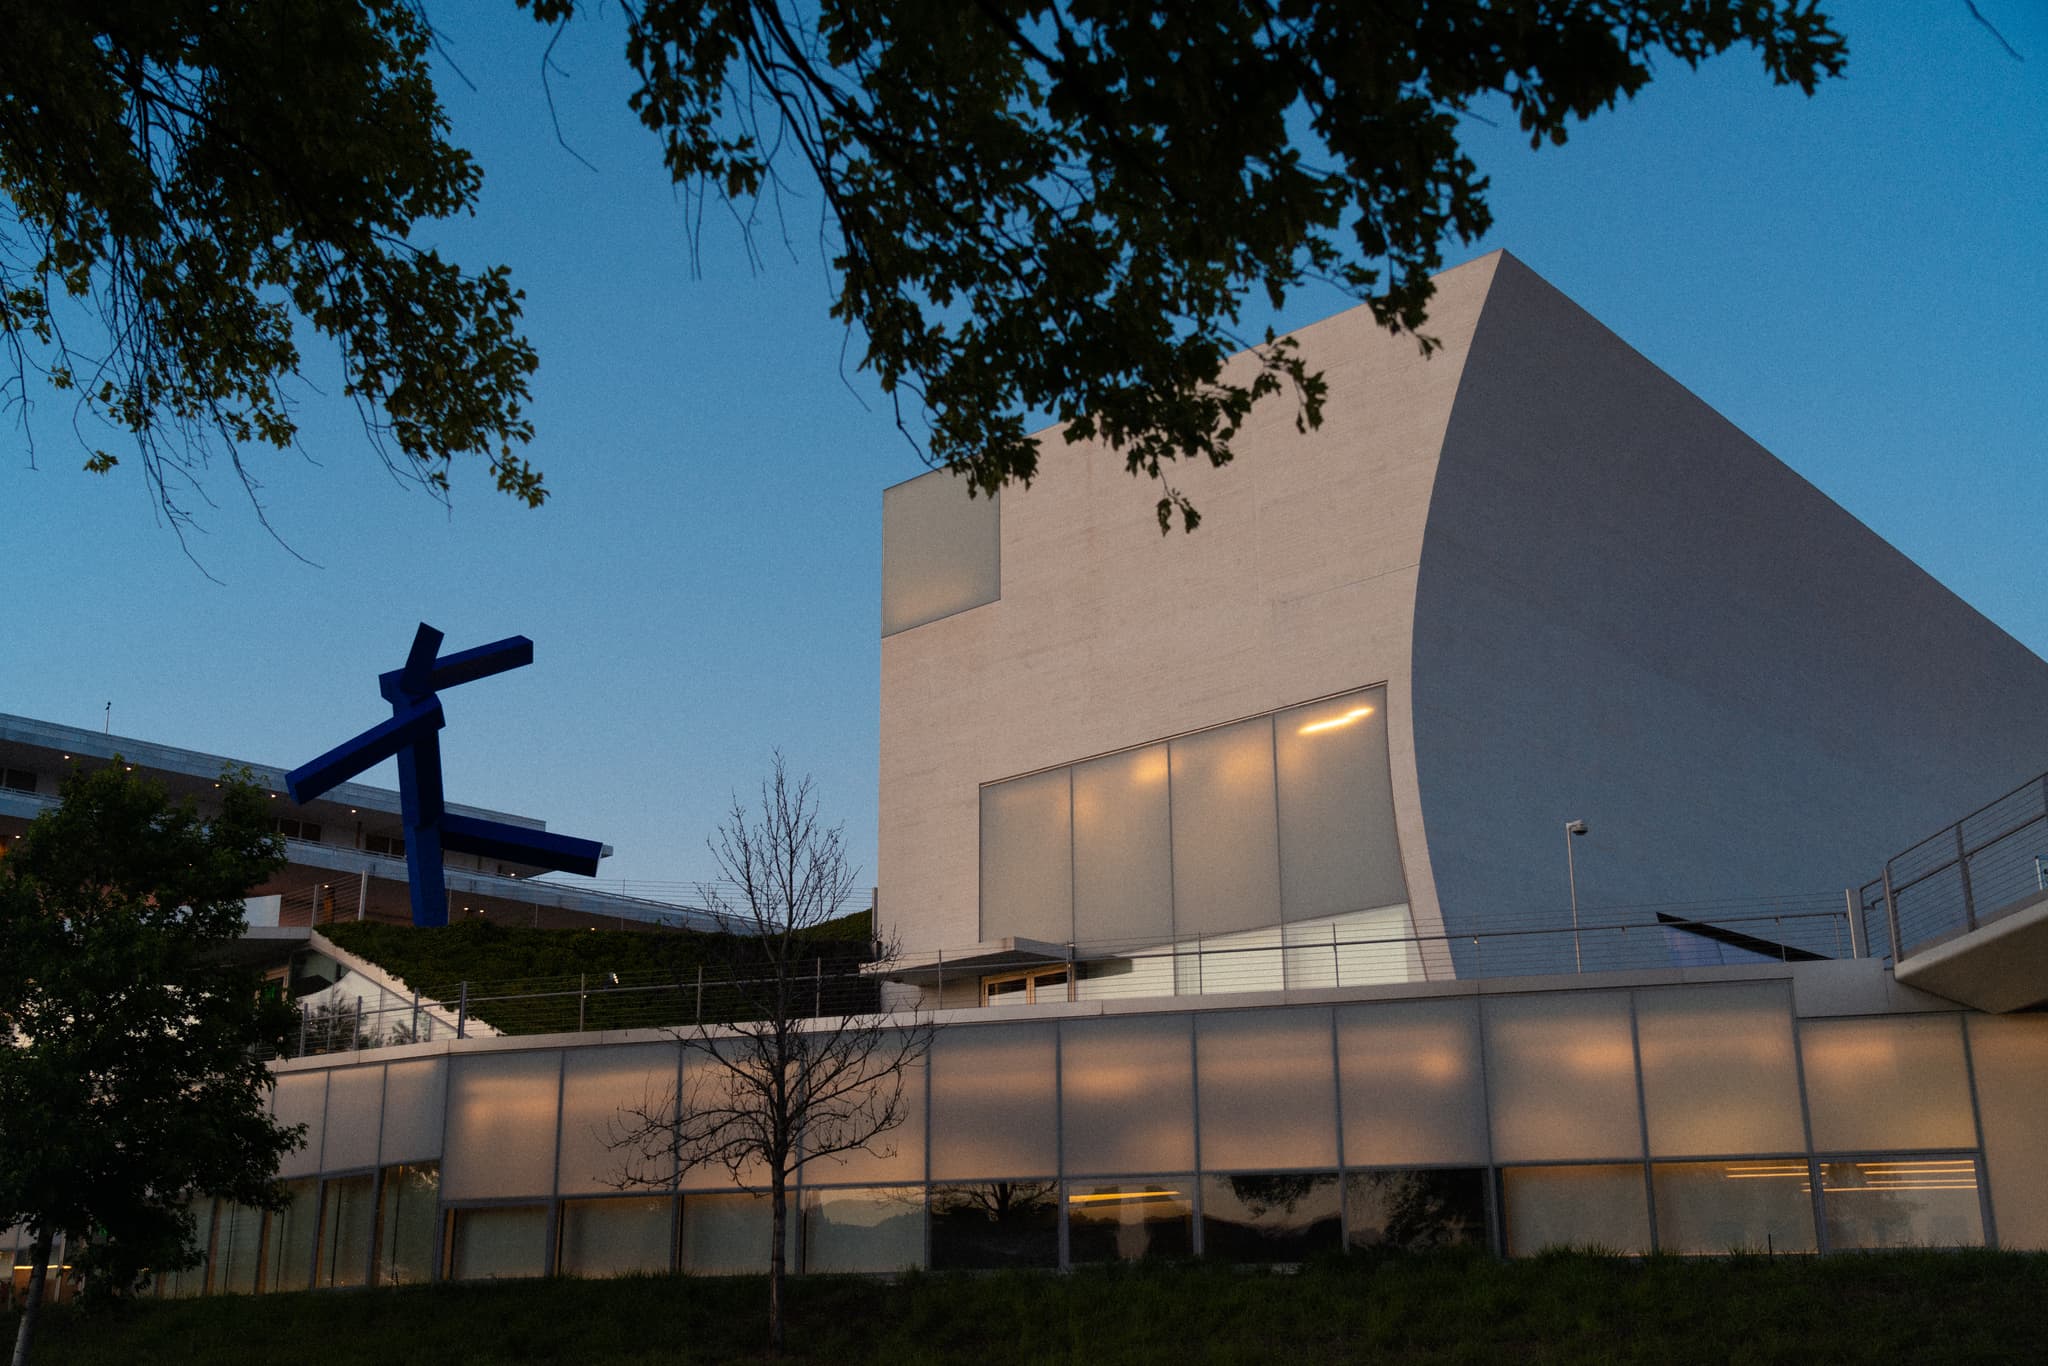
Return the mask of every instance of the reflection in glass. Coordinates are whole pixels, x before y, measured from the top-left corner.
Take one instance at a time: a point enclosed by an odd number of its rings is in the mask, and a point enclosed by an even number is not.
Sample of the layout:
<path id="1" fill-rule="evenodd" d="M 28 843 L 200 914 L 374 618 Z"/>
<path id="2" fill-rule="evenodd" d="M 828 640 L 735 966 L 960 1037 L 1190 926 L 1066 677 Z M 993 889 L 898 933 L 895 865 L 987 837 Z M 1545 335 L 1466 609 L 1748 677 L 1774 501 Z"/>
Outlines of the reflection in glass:
<path id="1" fill-rule="evenodd" d="M 264 1215 L 262 1211 L 224 1202 L 220 1207 L 216 1228 L 212 1267 L 212 1293 L 254 1293 L 257 1287 Z"/>
<path id="2" fill-rule="evenodd" d="M 672 1270 L 675 1229 L 675 1204 L 672 1196 L 566 1200 L 561 1207 L 561 1229 L 558 1268 L 559 1274 L 586 1277 L 608 1277 L 640 1273 L 663 1274 Z"/>
<path id="3" fill-rule="evenodd" d="M 1007 1181 L 935 1186 L 930 1195 L 931 1261 L 934 1269 L 977 1270 L 1011 1267 L 1055 1267 L 1058 1261 L 1057 1190 L 1053 1182 Z"/>
<path id="4" fill-rule="evenodd" d="M 542 1205 L 469 1208 L 449 1212 L 448 1277 L 455 1280 L 509 1279 L 537 1277 L 545 1274 L 547 1207 Z"/>
<path id="5" fill-rule="evenodd" d="M 1203 1243 L 1206 1256 L 1233 1262 L 1299 1262 L 1314 1253 L 1338 1249 L 1341 1239 L 1340 1191 L 1335 1173 L 1207 1175 L 1203 1179 Z"/>
<path id="6" fill-rule="evenodd" d="M 1816 1250 L 1809 1168 L 1805 1157 L 1745 1161 L 1659 1164 L 1652 1168 L 1659 1250 L 1668 1253 L 1714 1255 L 1738 1251 L 1771 1252 L 1810 1252 Z"/>
<path id="7" fill-rule="evenodd" d="M 1820 1165 L 1827 1236 L 1830 1249 L 1982 1246 L 1983 1234 L 1976 1162 L 1970 1157 L 1949 1158 L 1869 1158 L 1852 1161 L 1823 1161 Z"/>
<path id="8" fill-rule="evenodd" d="M 1347 1176 L 1344 1196 L 1349 1247 L 1414 1250 L 1486 1241 L 1485 1172 L 1480 1169 L 1436 1169 L 1356 1171 Z"/>
<path id="9" fill-rule="evenodd" d="M 312 1280 L 318 1219 L 317 1182 L 312 1179 L 284 1182 L 290 1202 L 284 1210 L 270 1215 L 264 1284 L 265 1290 L 292 1291 L 309 1289 Z"/>
<path id="10" fill-rule="evenodd" d="M 704 1275 L 762 1274 L 768 1270 L 771 1245 L 772 1213 L 770 1197 L 742 1192 L 690 1194 L 683 1196 L 681 1262 L 685 1273 Z M 798 1264 L 794 1255 L 800 1213 L 792 1191 L 786 1211 L 785 1264 L 792 1269 Z"/>
<path id="11" fill-rule="evenodd" d="M 1507 1253 L 1512 1256 L 1530 1255 L 1553 1247 L 1627 1255 L 1647 1253 L 1650 1239 L 1643 1169 L 1638 1163 L 1537 1168 L 1510 1168 L 1502 1172 L 1503 1210 Z"/>
<path id="12" fill-rule="evenodd" d="M 1128 1178 L 1115 1182 L 1069 1182 L 1066 1199 L 1069 1229 L 1069 1253 L 1072 1263 L 1188 1256 L 1192 1254 L 1192 1177 Z"/>
<path id="13" fill-rule="evenodd" d="M 374 1225 L 373 1176 L 365 1175 L 327 1180 L 324 1190 L 318 1284 L 323 1287 L 359 1286 L 366 1282 Z"/>
<path id="14" fill-rule="evenodd" d="M 805 1191 L 803 1206 L 805 1267 L 806 1272 L 888 1272 L 924 1266 L 924 1198 L 920 1187 L 880 1187 Z"/>
<path id="15" fill-rule="evenodd" d="M 428 1163 L 387 1167 L 384 1172 L 378 1222 L 377 1283 L 386 1285 L 426 1283 L 431 1277 L 439 1184 L 438 1164 Z"/>

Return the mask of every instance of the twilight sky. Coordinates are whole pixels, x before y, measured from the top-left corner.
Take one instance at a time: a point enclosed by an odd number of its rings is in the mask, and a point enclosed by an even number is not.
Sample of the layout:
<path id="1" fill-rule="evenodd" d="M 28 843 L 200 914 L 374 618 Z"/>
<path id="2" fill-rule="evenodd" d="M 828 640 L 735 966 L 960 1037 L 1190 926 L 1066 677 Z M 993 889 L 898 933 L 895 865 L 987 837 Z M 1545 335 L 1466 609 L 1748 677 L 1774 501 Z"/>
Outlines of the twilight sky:
<path id="1" fill-rule="evenodd" d="M 0 629 L 0 710 L 97 729 L 110 701 L 113 732 L 290 767 L 387 715 L 373 675 L 398 664 L 420 619 L 446 631 L 450 650 L 521 632 L 537 641 L 534 667 L 449 692 L 443 746 L 450 799 L 519 812 L 616 846 L 601 882 L 678 898 L 712 869 L 703 844 L 734 789 L 750 792 L 778 745 L 817 785 L 871 883 L 875 840 L 880 490 L 923 469 L 833 323 L 811 203 L 792 214 L 793 255 L 770 238 L 751 272 L 735 231 L 708 218 L 694 278 L 680 200 L 664 180 L 655 143 L 624 108 L 628 79 L 615 15 L 577 23 L 558 44 L 553 87 L 563 135 L 593 171 L 557 144 L 539 74 L 547 34 L 501 1 L 450 0 L 431 9 L 472 89 L 444 69 L 439 82 L 457 134 L 488 172 L 481 212 L 433 237 L 466 266 L 511 265 L 539 354 L 532 454 L 554 496 L 535 512 L 494 493 L 480 464 L 458 465 L 451 508 L 393 483 L 338 402 L 333 356 L 312 354 L 304 455 L 267 458 L 260 474 L 274 541 L 229 478 L 217 478 L 193 550 L 218 585 L 187 561 L 133 469 L 83 474 L 66 404 L 40 404 L 36 467 L 18 428 L 0 429 L 0 529 L 11 591 Z M 1496 231 L 1448 263 L 1506 247 L 2033 651 L 2048 653 L 2048 6 L 1979 0 L 2025 61 L 2013 60 L 1958 1 L 1832 0 L 1850 44 L 1850 74 L 1812 99 L 1771 85 L 1746 53 L 1691 71 L 1671 62 L 1643 97 L 1580 128 L 1567 147 L 1532 153 L 1508 120 L 1467 125 L 1468 148 L 1492 180 Z M 1276 319 L 1301 326 L 1346 306 L 1330 292 L 1303 291 Z"/>

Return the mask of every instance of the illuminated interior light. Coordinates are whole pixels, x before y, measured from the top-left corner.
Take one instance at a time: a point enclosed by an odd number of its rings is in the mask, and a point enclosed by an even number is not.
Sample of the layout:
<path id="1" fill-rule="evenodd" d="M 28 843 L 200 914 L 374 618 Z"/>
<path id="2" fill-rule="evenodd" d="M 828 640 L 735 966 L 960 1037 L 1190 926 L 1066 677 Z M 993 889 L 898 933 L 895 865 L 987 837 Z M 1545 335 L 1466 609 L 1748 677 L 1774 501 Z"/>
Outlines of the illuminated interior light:
<path id="1" fill-rule="evenodd" d="M 1178 1191 L 1147 1191 L 1143 1192 L 1115 1192 L 1067 1196 L 1069 1204 L 1086 1204 L 1157 1201 L 1180 1198 L 1182 1193 Z"/>
<path id="2" fill-rule="evenodd" d="M 1370 706 L 1362 706 L 1353 709 L 1341 716 L 1300 726 L 1298 733 L 1304 735 L 1320 732 L 1351 724 L 1374 713 L 1374 708 Z"/>

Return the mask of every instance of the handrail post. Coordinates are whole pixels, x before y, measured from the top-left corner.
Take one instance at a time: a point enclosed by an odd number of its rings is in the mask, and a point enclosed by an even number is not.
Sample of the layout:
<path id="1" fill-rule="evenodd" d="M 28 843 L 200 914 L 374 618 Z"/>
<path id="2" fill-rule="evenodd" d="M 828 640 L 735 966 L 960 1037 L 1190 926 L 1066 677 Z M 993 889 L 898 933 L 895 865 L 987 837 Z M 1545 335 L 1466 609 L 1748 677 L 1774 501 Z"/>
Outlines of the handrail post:
<path id="1" fill-rule="evenodd" d="M 700 962 L 697 972 L 695 1016 L 697 1024 L 701 1024 L 703 1019 L 703 977 L 704 971 L 703 964 Z"/>
<path id="2" fill-rule="evenodd" d="M 822 955 L 814 956 L 814 1018 L 822 1017 Z"/>
<path id="3" fill-rule="evenodd" d="M 306 1056 L 308 1022 L 308 1014 L 307 1009 L 302 1001 L 299 1008 L 300 1018 L 300 1026 L 297 1053 L 293 1056 L 302 1057 Z"/>
<path id="4" fill-rule="evenodd" d="M 1869 948 L 1866 929 L 1862 921 L 1862 909 L 1857 891 L 1852 888 L 1844 888 L 1846 913 L 1848 917 L 1851 957 L 1859 959 L 1869 957 Z"/>
<path id="5" fill-rule="evenodd" d="M 1964 901 L 1965 922 L 1968 929 L 1973 930 L 1977 927 L 1968 859 L 1963 833 L 1962 825 L 1959 821 L 1954 828 L 1958 864 Z"/>
<path id="6" fill-rule="evenodd" d="M 585 1028 L 587 995 L 587 973 L 579 973 L 578 1012 L 578 1033 L 583 1032 Z"/>
<path id="7" fill-rule="evenodd" d="M 420 995 L 416 987 L 412 994 L 411 1028 L 412 1042 L 419 1042 L 419 1017 Z"/>
<path id="8" fill-rule="evenodd" d="M 466 1037 L 466 1025 L 468 1009 L 469 985 L 465 978 L 459 985 L 458 1016 L 457 1021 L 456 1038 L 461 1039 Z"/>
<path id="9" fill-rule="evenodd" d="M 1882 878 L 1893 966 L 1895 970 L 1902 957 L 1902 947 L 1896 900 L 1892 886 L 1890 864 L 1888 860 L 1883 869 Z"/>

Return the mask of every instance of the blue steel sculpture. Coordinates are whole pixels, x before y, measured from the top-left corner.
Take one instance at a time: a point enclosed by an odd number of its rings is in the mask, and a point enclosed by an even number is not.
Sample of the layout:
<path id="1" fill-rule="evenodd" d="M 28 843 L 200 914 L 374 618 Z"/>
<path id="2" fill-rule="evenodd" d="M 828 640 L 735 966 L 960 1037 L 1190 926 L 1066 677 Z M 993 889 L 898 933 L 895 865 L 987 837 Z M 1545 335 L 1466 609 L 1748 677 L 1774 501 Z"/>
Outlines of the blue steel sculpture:
<path id="1" fill-rule="evenodd" d="M 394 716 L 286 775 L 291 799 L 304 804 L 392 756 L 397 758 L 413 920 L 416 926 L 445 926 L 449 914 L 442 855 L 449 850 L 593 876 L 604 848 L 600 843 L 452 813 L 445 809 L 438 734 L 446 722 L 437 691 L 529 665 L 533 660 L 533 643 L 519 635 L 451 655 L 437 656 L 444 634 L 421 622 L 404 667 L 379 676 L 380 692 L 391 705 Z"/>

